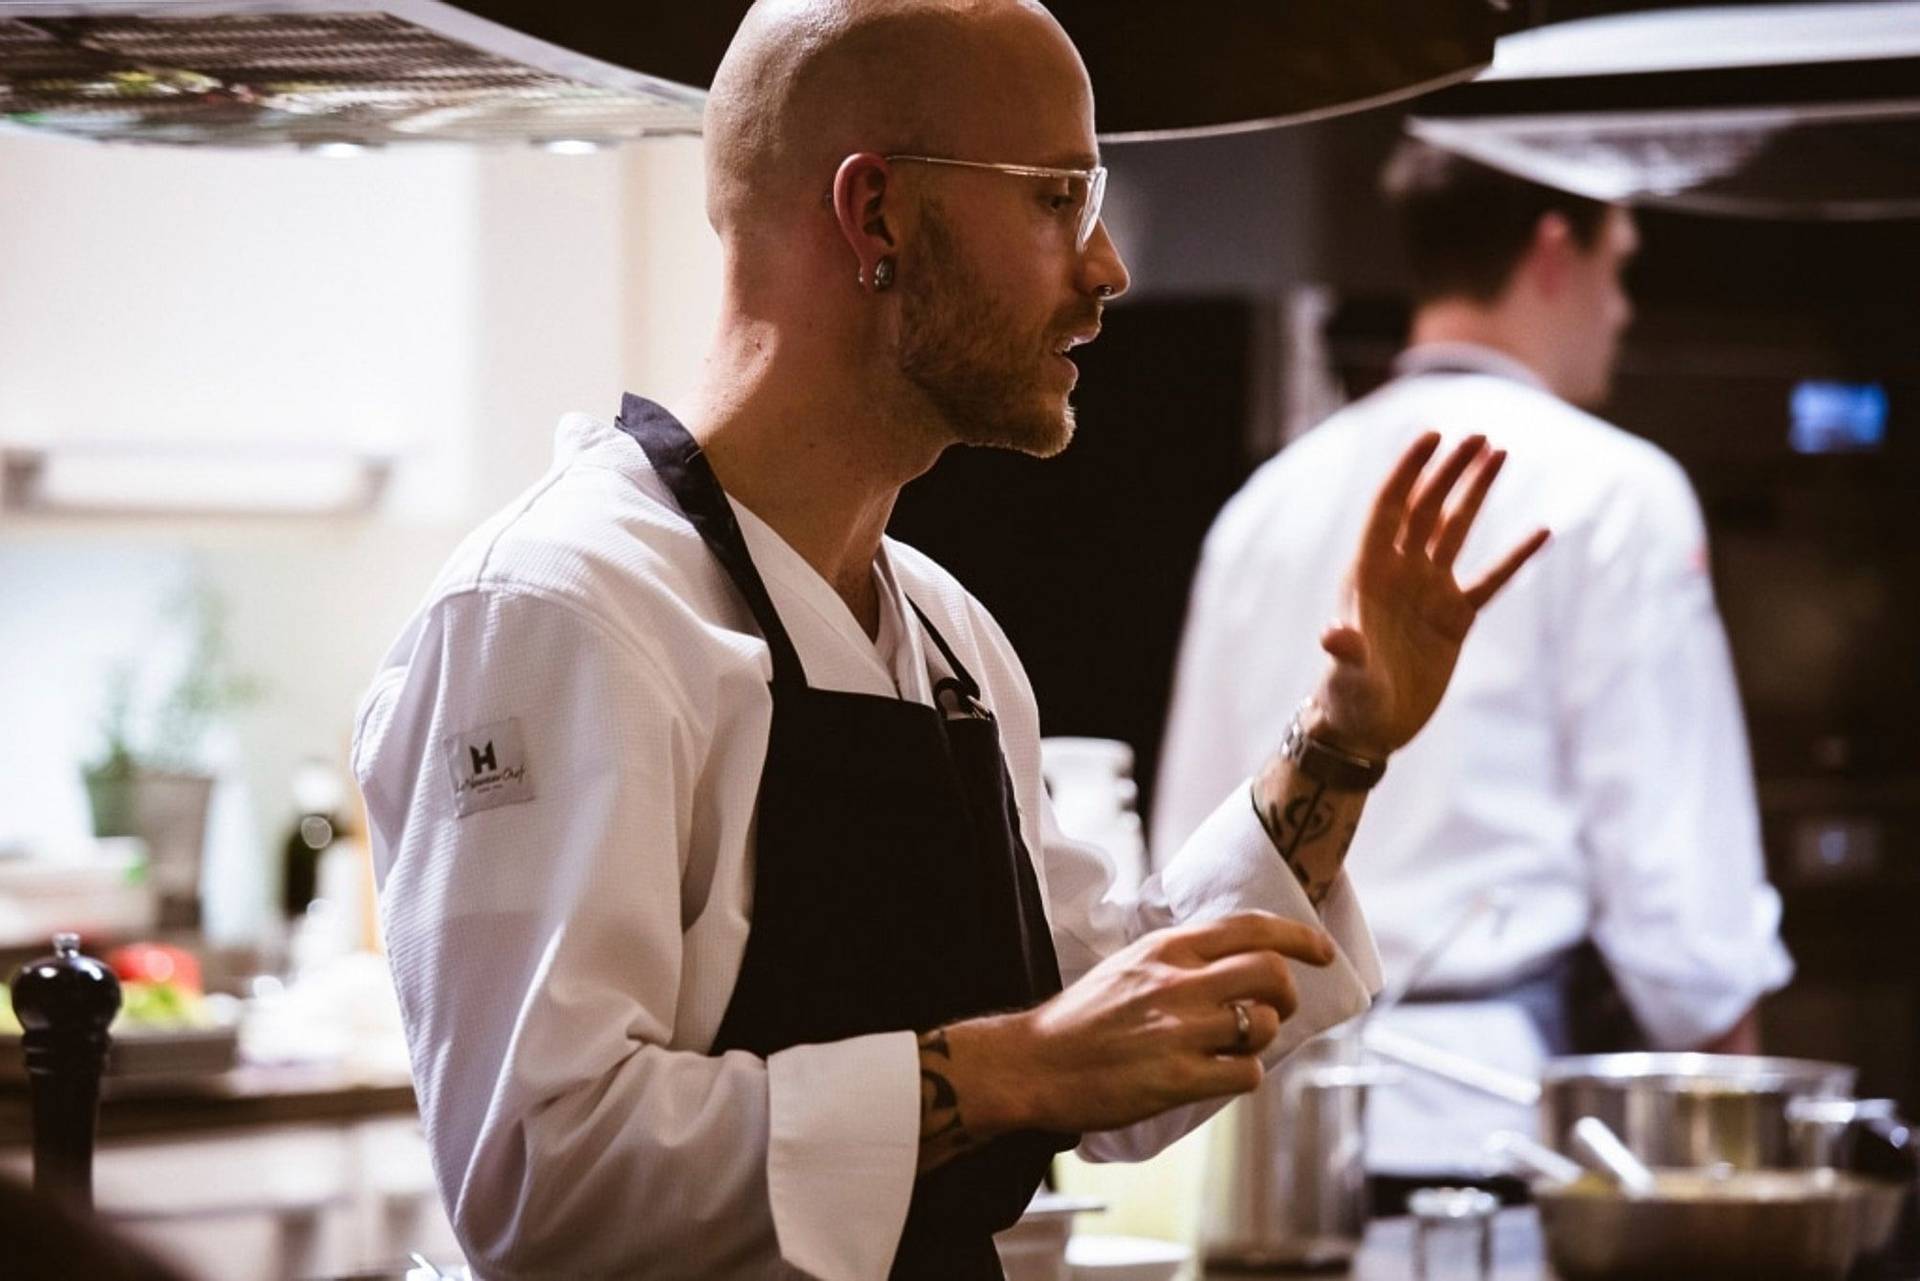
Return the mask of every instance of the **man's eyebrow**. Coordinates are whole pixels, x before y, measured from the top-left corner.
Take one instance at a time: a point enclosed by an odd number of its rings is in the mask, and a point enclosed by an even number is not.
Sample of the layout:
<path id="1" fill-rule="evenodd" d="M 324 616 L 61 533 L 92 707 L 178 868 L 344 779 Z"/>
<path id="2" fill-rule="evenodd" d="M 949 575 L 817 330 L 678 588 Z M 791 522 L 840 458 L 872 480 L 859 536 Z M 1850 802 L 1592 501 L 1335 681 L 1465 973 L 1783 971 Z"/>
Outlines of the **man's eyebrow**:
<path id="1" fill-rule="evenodd" d="M 1045 167 L 1069 169 L 1092 169 L 1102 165 L 1098 153 L 1079 152 L 1047 159 L 1040 163 Z"/>

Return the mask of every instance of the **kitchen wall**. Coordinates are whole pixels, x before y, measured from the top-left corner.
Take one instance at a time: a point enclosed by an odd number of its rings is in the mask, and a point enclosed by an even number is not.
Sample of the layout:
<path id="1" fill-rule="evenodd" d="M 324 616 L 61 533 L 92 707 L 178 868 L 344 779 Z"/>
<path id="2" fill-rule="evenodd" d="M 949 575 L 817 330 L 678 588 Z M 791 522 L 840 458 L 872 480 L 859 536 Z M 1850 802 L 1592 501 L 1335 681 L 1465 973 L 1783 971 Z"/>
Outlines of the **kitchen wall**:
<path id="1" fill-rule="evenodd" d="M 717 307 L 718 253 L 701 211 L 697 144 L 667 139 L 591 156 L 428 148 L 346 158 L 103 147 L 0 134 L 0 445 L 139 440 L 266 447 L 298 469 L 301 448 L 371 449 L 395 455 L 394 479 L 377 511 L 327 516 L 78 516 L 0 511 L 0 846 L 50 852 L 86 837 L 87 816 L 78 767 L 94 750 L 108 670 L 129 657 L 157 678 L 176 661 L 184 636 L 163 619 L 166 599 L 197 577 L 225 597 L 237 666 L 262 682 L 264 697 L 220 726 L 207 748 L 221 776 L 207 855 L 209 932 L 244 939 L 263 923 L 277 883 L 276 847 L 293 813 L 289 776 L 305 756 L 343 762 L 355 702 L 381 655 L 460 534 L 545 469 L 554 420 L 570 408 L 610 412 L 623 385 L 668 395 L 690 377 Z"/>

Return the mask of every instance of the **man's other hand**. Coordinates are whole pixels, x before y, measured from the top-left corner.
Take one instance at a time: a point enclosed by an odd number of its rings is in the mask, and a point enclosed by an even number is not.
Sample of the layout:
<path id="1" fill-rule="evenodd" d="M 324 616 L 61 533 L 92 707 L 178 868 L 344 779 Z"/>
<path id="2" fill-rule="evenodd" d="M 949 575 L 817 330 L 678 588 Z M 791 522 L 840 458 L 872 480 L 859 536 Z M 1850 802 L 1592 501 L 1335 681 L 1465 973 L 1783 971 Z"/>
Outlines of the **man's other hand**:
<path id="1" fill-rule="evenodd" d="M 1213 921 L 1158 930 L 1107 958 L 1066 990 L 1031 1011 L 962 1022 L 944 1029 L 953 1084 L 966 1125 L 981 1137 L 1008 1130 L 1033 1128 L 1067 1132 L 1107 1130 L 1142 1120 L 1181 1104 L 1253 1090 L 1264 1076 L 1258 1056 L 1298 1005 L 1289 962 L 1326 966 L 1335 958 L 1334 944 L 1322 930 L 1264 912 L 1245 912 Z M 1232 1004 L 1243 1003 L 1249 1025 L 1244 1037 Z"/>

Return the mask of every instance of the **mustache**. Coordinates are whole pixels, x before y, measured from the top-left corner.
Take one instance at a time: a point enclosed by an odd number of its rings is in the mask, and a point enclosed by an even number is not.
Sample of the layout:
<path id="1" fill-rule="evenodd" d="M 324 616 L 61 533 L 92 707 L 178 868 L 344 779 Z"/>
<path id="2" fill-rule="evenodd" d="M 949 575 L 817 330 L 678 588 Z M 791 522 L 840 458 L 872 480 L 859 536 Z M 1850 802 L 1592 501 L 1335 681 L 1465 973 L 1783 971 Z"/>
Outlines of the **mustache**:
<path id="1" fill-rule="evenodd" d="M 1096 305 L 1091 308 L 1077 308 L 1057 318 L 1054 330 L 1061 333 L 1078 333 L 1102 327 L 1103 307 Z"/>

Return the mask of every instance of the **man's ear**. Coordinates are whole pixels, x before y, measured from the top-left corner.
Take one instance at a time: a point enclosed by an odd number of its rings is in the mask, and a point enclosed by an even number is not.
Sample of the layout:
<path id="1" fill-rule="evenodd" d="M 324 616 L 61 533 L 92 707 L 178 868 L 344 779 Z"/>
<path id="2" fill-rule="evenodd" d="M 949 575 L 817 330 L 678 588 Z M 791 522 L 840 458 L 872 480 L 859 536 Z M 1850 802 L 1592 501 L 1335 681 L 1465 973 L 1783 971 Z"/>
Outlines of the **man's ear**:
<path id="1" fill-rule="evenodd" d="M 891 256 L 897 251 L 892 224 L 889 220 L 888 201 L 891 191 L 891 170 L 884 157 L 872 152 L 863 152 L 847 156 L 836 172 L 833 189 L 833 203 L 837 221 L 856 261 L 857 279 L 863 286 L 874 279 L 874 267 L 880 259 Z"/>
<path id="2" fill-rule="evenodd" d="M 1550 298 L 1558 295 L 1564 287 L 1580 248 L 1571 225 L 1559 211 L 1548 211 L 1541 216 L 1535 226 L 1533 238 L 1522 260 L 1521 270 L 1536 292 Z"/>

